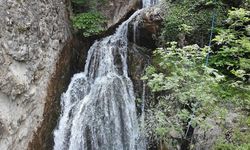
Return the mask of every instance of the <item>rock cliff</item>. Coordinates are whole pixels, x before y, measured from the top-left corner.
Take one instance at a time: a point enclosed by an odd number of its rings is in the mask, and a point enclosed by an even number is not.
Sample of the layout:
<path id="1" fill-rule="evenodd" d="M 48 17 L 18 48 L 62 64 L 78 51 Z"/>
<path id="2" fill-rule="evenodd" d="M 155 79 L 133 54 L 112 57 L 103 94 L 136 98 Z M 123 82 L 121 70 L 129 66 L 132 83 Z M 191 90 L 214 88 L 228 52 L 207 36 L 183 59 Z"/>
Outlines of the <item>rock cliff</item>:
<path id="1" fill-rule="evenodd" d="M 8 0 L 0 0 L 0 15 L 2 19 L 0 21 L 0 150 L 33 149 L 51 149 L 53 143 L 51 134 L 56 125 L 58 116 L 60 112 L 60 96 L 69 82 L 71 76 L 74 72 L 76 67 L 84 67 L 84 56 L 78 56 L 86 54 L 88 48 L 91 42 L 87 41 L 82 41 L 73 36 L 69 21 L 70 11 L 70 5 L 68 0 Z M 125 19 L 127 15 L 136 9 L 138 0 L 109 0 L 106 5 L 100 7 L 100 12 L 108 17 L 108 28 L 113 26 Z"/>
<path id="2" fill-rule="evenodd" d="M 30 140 L 32 139 L 34 132 L 44 118 L 43 114 L 48 85 L 55 70 L 56 63 L 65 44 L 71 37 L 69 26 L 65 1 L 59 0 L 40 1 L 36 0 L 0 0 L 0 14 L 1 18 L 0 25 L 0 122 L 1 126 L 0 133 L 0 149 L 4 150 L 13 149 L 26 149 Z"/>
<path id="3" fill-rule="evenodd" d="M 107 18 L 107 28 L 109 28 L 119 23 L 124 20 L 130 15 L 137 9 L 138 9 L 139 3 L 140 0 L 109 0 L 102 6 L 97 6 L 100 8 L 96 8 Z"/>

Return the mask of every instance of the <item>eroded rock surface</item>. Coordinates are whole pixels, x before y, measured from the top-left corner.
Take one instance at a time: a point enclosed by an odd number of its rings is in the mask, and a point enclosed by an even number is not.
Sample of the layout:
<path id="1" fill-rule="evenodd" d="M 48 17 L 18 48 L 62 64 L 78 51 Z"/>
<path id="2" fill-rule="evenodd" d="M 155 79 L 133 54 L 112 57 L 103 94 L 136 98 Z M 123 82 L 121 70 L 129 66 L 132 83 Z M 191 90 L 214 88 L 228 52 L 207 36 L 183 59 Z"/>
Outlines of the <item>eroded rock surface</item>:
<path id="1" fill-rule="evenodd" d="M 149 49 L 155 49 L 157 46 L 157 41 L 159 37 L 160 33 L 161 24 L 163 20 L 163 11 L 158 7 L 149 7 L 151 8 L 146 8 L 143 12 L 130 23 L 129 28 L 130 28 L 129 33 L 129 39 L 132 43 L 133 42 L 139 46 L 145 47 Z"/>
<path id="2" fill-rule="evenodd" d="M 47 87 L 50 80 L 55 69 L 56 63 L 58 61 L 59 55 L 66 42 L 70 38 L 70 34 L 67 20 L 67 12 L 64 0 L 50 0 L 46 1 L 34 0 L 0 0 L 0 76 L 0 150 L 19 150 L 27 149 L 28 144 L 40 123 L 43 119 L 43 114 L 46 95 L 47 97 Z"/>
<path id="3" fill-rule="evenodd" d="M 245 118 L 244 114 L 241 113 L 243 112 L 230 112 L 225 116 L 224 121 L 223 121 L 213 118 L 207 118 L 205 121 L 207 125 L 210 128 L 206 129 L 200 127 L 196 127 L 194 130 L 192 142 L 193 145 L 195 150 L 208 150 L 213 149 L 213 147 L 220 139 L 221 138 L 226 139 L 227 142 L 232 143 L 232 138 L 235 131 L 238 130 L 237 132 L 240 133 L 248 133 L 250 129 L 246 126 L 242 126 L 242 124 L 240 123 L 243 118 Z"/>
<path id="4" fill-rule="evenodd" d="M 132 13 L 137 9 L 138 9 L 139 4 L 140 0 L 107 0 L 109 1 L 105 2 L 105 5 L 99 6 L 98 11 L 99 11 L 106 17 L 108 22 L 107 23 L 107 28 L 109 28 L 116 25 L 118 23 L 127 18 L 124 17 L 128 17 L 128 15 Z"/>

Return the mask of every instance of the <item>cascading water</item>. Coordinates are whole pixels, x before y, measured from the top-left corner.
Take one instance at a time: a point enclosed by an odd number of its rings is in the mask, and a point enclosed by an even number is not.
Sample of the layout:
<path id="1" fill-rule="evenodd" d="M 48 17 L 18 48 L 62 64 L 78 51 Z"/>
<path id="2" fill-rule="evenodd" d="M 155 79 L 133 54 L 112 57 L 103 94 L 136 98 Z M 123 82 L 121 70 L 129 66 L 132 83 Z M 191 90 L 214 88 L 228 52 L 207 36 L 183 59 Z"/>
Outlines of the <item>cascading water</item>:
<path id="1" fill-rule="evenodd" d="M 135 104 L 135 100 L 132 83 L 128 76 L 127 67 L 127 43 L 128 45 L 127 34 L 128 24 L 134 16 L 138 15 L 141 11 L 138 11 L 119 27 L 114 35 L 105 38 L 100 41 L 95 42 L 89 51 L 84 72 L 75 75 L 72 80 L 66 93 L 63 94 L 61 103 L 62 107 L 62 112 L 58 128 L 54 133 L 54 139 L 55 143 L 54 148 L 56 150 L 62 150 L 66 149 L 73 150 L 81 150 L 85 149 L 100 150 L 132 150 L 141 149 L 137 142 L 138 136 L 138 128 Z"/>
<path id="2" fill-rule="evenodd" d="M 133 18 L 139 14 L 142 10 L 138 10 L 126 21 L 119 26 L 115 34 L 94 43 L 89 50 L 84 72 L 74 75 L 66 93 L 62 94 L 61 102 L 62 110 L 60 120 L 57 128 L 54 132 L 54 150 L 140 150 L 145 149 L 145 146 L 141 145 L 139 141 L 139 132 L 135 104 L 135 100 L 132 82 L 128 76 L 127 59 L 127 49 L 128 41 L 127 36 L 128 24 Z"/>
<path id="3" fill-rule="evenodd" d="M 143 6 L 143 8 L 146 8 L 157 4 L 159 0 L 142 0 Z"/>

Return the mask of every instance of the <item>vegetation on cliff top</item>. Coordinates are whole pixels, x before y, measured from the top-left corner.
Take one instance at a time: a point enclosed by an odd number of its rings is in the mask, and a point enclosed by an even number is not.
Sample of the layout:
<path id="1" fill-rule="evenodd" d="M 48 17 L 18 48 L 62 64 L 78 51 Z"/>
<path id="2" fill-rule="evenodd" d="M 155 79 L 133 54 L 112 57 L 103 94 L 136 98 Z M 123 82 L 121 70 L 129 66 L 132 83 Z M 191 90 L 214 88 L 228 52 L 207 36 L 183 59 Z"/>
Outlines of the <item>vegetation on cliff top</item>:
<path id="1" fill-rule="evenodd" d="M 81 31 L 84 37 L 88 37 L 93 35 L 97 35 L 99 33 L 104 31 L 105 19 L 102 15 L 96 12 L 89 12 L 87 13 L 82 13 L 75 15 L 72 19 L 73 27 Z"/>
<path id="2" fill-rule="evenodd" d="M 170 148 L 174 149 L 180 146 L 186 146 L 187 149 L 191 149 L 195 144 L 192 136 L 195 129 L 200 128 L 204 131 L 214 128 L 206 119 L 211 119 L 215 120 L 219 127 L 222 128 L 222 132 L 213 148 L 220 150 L 229 150 L 233 149 L 244 150 L 250 149 L 250 137 L 248 133 L 250 132 L 250 67 L 250 32 L 249 28 L 250 18 L 250 12 L 243 8 L 249 7 L 249 1 L 241 1 L 233 3 L 220 1 L 198 0 L 200 1 L 185 0 L 183 1 L 175 1 L 170 3 L 169 12 L 165 19 L 162 37 L 163 48 L 155 50 L 153 58 L 152 65 L 147 68 L 145 75 L 141 78 L 146 81 L 148 86 L 152 92 L 152 96 L 146 111 L 146 129 L 148 138 Z M 211 19 L 214 11 L 217 15 L 215 35 L 213 38 L 211 47 L 205 47 L 206 43 L 208 43 L 211 26 Z M 229 112 L 241 114 L 238 118 L 239 121 L 234 123 L 232 128 L 227 128 L 226 121 Z M 208 66 L 205 65 L 206 59 L 208 53 L 210 54 Z M 174 40 L 179 42 L 168 42 Z M 233 6 L 240 8 L 231 8 Z"/>
<path id="3" fill-rule="evenodd" d="M 82 0 L 72 0 L 74 9 L 74 16 L 71 18 L 74 29 L 75 29 L 81 32 L 84 37 L 88 37 L 99 34 L 105 30 L 105 25 L 106 21 L 105 17 L 100 14 L 97 9 L 98 5 L 103 3 L 106 1 L 104 0 L 94 0 L 90 1 Z"/>

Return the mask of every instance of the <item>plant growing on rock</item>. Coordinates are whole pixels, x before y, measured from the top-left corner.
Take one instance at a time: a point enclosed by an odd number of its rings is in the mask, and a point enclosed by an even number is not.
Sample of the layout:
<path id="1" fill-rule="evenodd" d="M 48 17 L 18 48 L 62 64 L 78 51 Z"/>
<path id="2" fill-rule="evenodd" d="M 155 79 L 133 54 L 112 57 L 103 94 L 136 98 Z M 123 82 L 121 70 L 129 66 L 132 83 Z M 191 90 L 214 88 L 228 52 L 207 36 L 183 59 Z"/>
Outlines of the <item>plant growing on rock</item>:
<path id="1" fill-rule="evenodd" d="M 178 41 L 179 46 L 183 46 L 189 44 L 193 44 L 195 43 L 201 46 L 203 46 L 208 43 L 211 24 L 211 20 L 214 12 L 216 12 L 216 25 L 219 26 L 221 25 L 221 20 L 225 19 L 225 8 L 223 4 L 220 0 L 216 1 L 208 0 L 185 0 L 181 1 L 177 0 L 178 1 L 173 1 L 169 2 L 169 6 L 166 11 L 166 16 L 164 22 L 164 26 L 162 30 L 162 35 L 163 41 Z"/>
<path id="2" fill-rule="evenodd" d="M 165 143 L 170 149 L 174 149 L 172 146 L 188 145 L 192 136 L 193 129 L 198 127 L 207 130 L 210 126 L 205 122 L 206 118 L 211 118 L 220 124 L 223 133 L 213 149 L 223 149 L 227 150 L 234 149 L 241 150 L 249 149 L 249 132 L 250 126 L 249 121 L 250 99 L 249 73 L 250 69 L 249 64 L 250 49 L 249 32 L 249 11 L 242 9 L 236 9 L 228 12 L 227 26 L 218 30 L 218 34 L 214 38 L 215 45 L 210 48 L 200 48 L 196 45 L 186 46 L 182 48 L 178 48 L 176 42 L 171 43 L 167 48 L 162 49 L 158 49 L 154 52 L 154 56 L 152 66 L 148 67 L 145 74 L 142 79 L 146 81 L 153 94 L 146 111 L 146 129 L 149 138 L 160 143 Z M 236 124 L 232 129 L 227 128 L 225 123 L 225 112 L 236 111 L 249 119 Z M 210 61 L 210 66 L 215 68 L 208 67 L 204 65 L 205 59 L 208 51 L 213 51 Z M 189 32 L 189 27 L 184 25 L 183 28 Z"/>
<path id="3" fill-rule="evenodd" d="M 106 0 L 89 0 L 91 1 L 87 0 L 70 0 L 72 1 L 73 11 L 75 13 L 89 12 L 92 11 L 98 11 L 98 7 L 106 3 L 108 1 Z"/>
<path id="4" fill-rule="evenodd" d="M 72 18 L 73 26 L 76 29 L 80 30 L 83 34 L 84 37 L 88 37 L 91 36 L 96 35 L 101 32 L 104 31 L 104 26 L 106 22 L 105 18 L 100 14 L 96 12 L 89 12 L 87 13 L 82 13 L 78 14 Z"/>
<path id="5" fill-rule="evenodd" d="M 219 99 L 213 91 L 219 86 L 219 82 L 223 81 L 225 77 L 218 74 L 217 70 L 204 66 L 203 64 L 206 54 L 206 48 L 201 49 L 196 45 L 187 46 L 183 48 L 177 48 L 177 43 L 173 41 L 167 49 L 157 49 L 154 53 L 155 60 L 153 66 L 147 67 L 145 76 L 142 79 L 147 81 L 147 84 L 154 94 L 155 99 L 150 102 L 151 107 L 147 110 L 146 129 L 149 133 L 148 137 L 161 143 L 161 142 L 168 143 L 168 145 L 174 145 L 170 143 L 181 144 L 180 141 L 190 140 L 190 133 L 193 128 L 197 126 L 204 126 L 203 120 L 209 115 L 214 112 L 215 109 L 220 107 L 218 101 Z"/>

